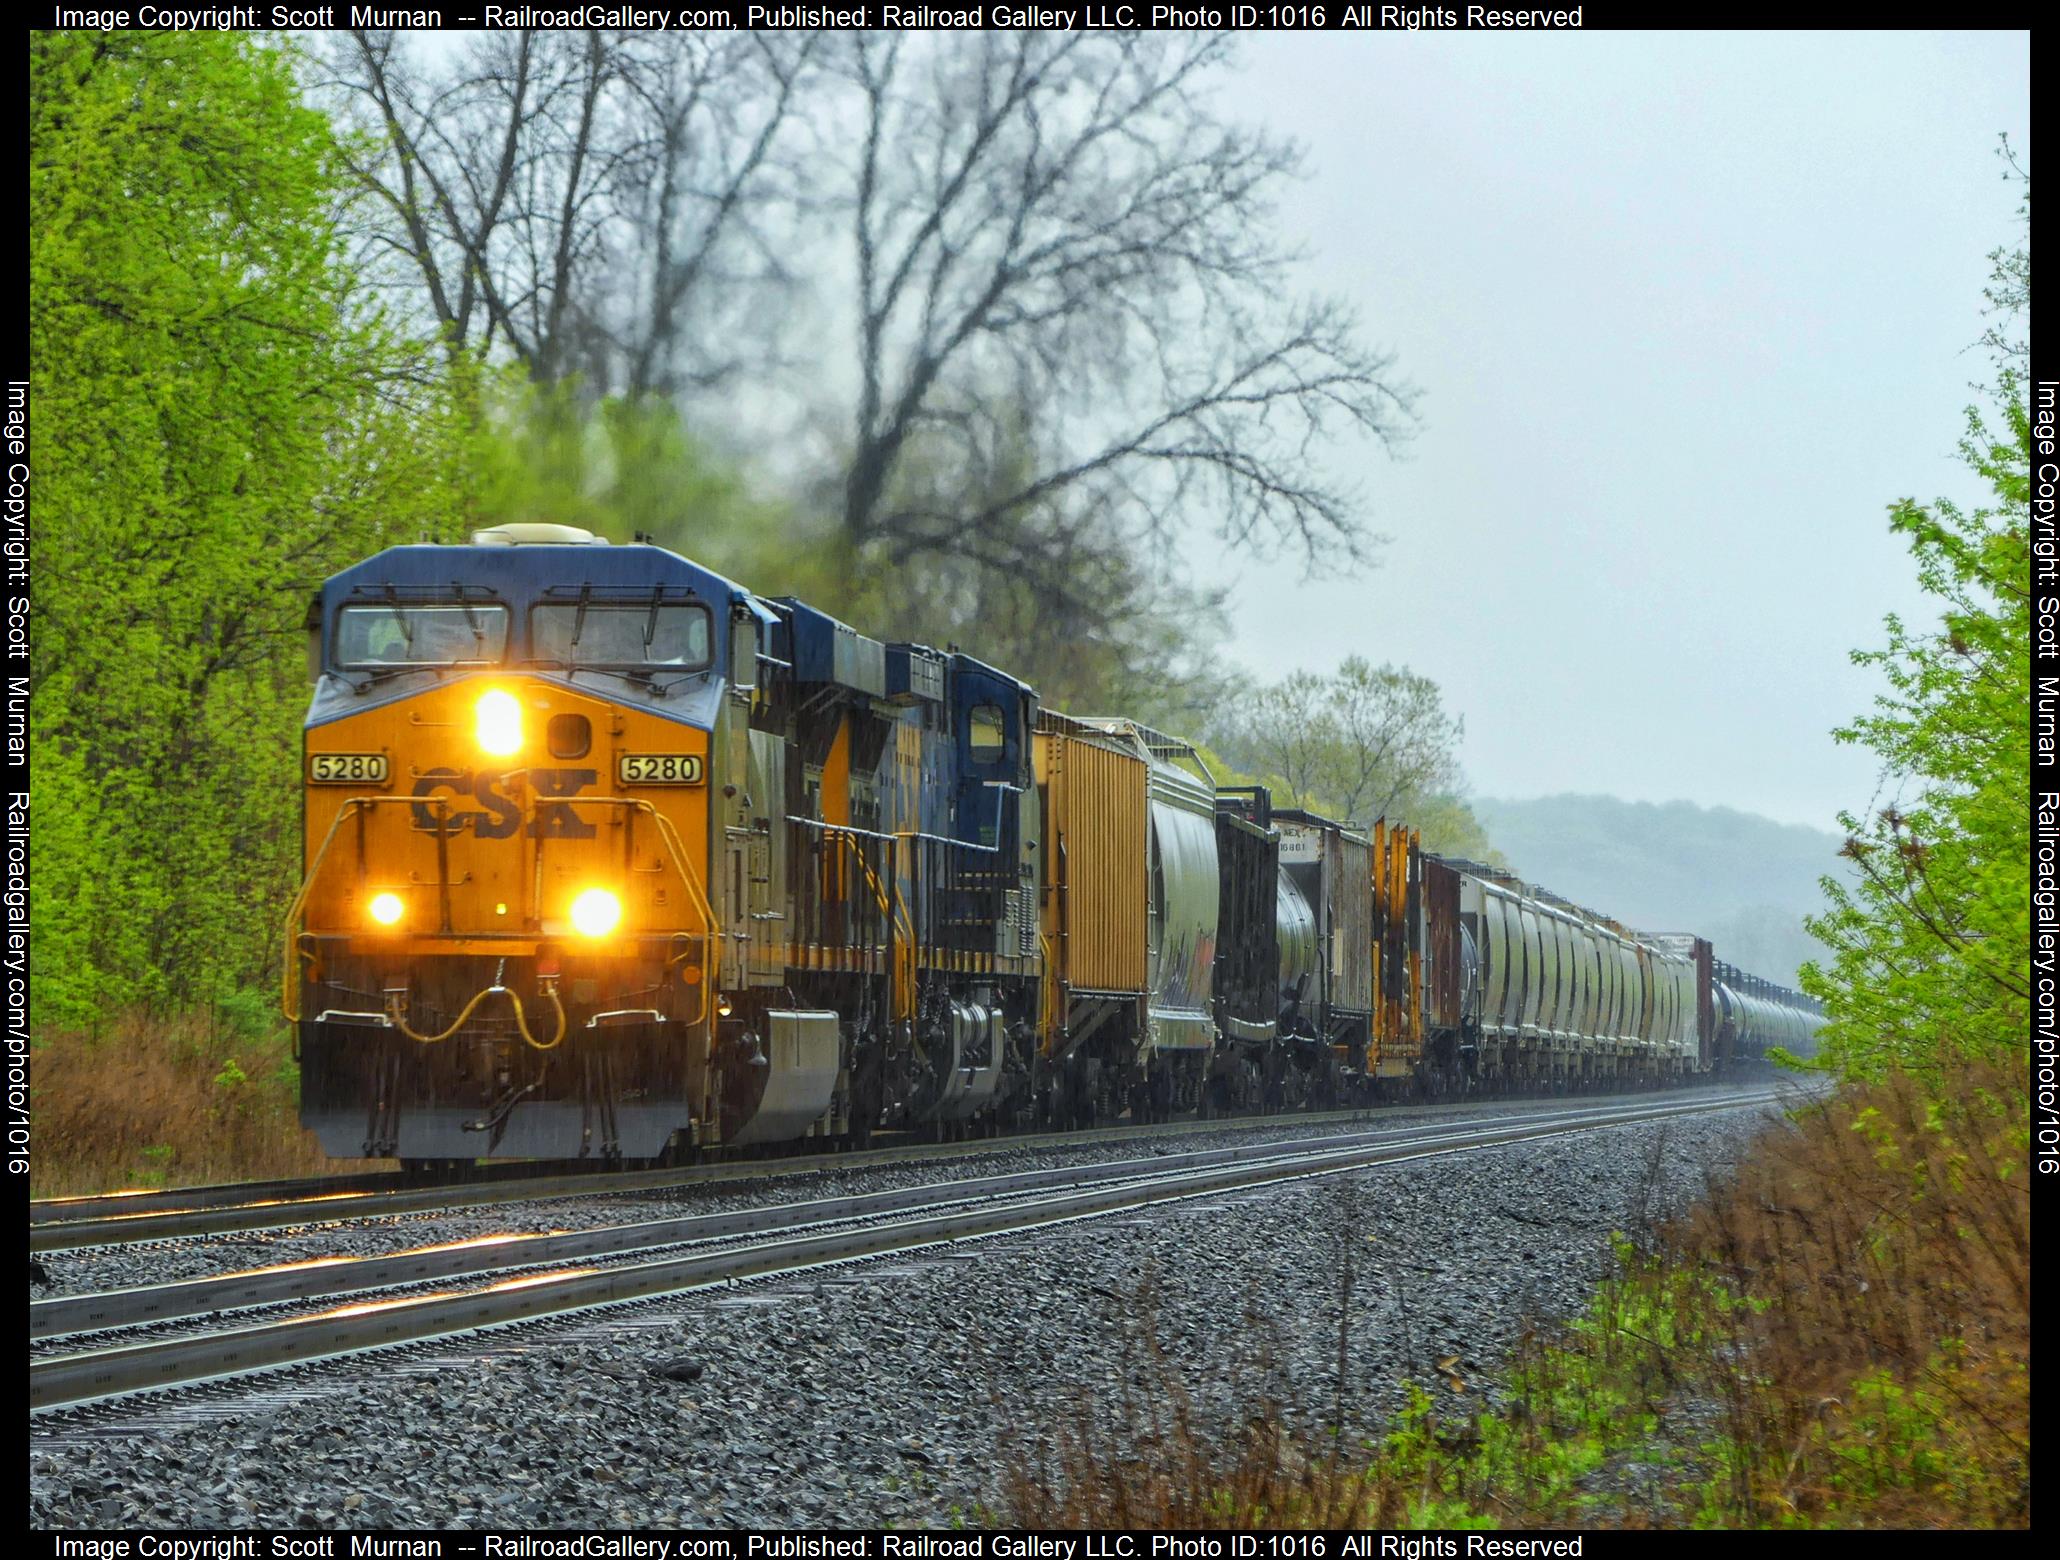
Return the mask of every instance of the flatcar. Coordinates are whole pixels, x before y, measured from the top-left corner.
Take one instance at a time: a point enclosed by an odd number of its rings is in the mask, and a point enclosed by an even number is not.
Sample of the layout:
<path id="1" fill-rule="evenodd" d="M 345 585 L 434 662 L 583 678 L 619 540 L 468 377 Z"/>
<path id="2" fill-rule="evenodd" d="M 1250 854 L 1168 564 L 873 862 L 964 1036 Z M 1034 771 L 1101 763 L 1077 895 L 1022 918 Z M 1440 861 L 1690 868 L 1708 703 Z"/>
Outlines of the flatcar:
<path id="1" fill-rule="evenodd" d="M 882 1128 L 951 1134 L 1032 1120 L 1058 1124 L 1341 1103 L 1397 1093 L 1628 1086 L 1706 1073 L 1807 1043 L 1816 1019 L 1805 999 L 1713 961 L 1707 942 L 1646 938 L 1488 868 L 1426 854 L 1409 830 L 1274 808 L 1264 788 L 1219 788 L 1191 745 L 1127 718 L 1077 718 L 1042 706 L 1028 684 L 955 648 L 875 640 L 796 599 L 762 597 L 662 547 L 612 545 L 571 527 L 526 524 L 478 532 L 469 546 L 394 546 L 326 580 L 306 615 L 313 693 L 304 729 L 303 880 L 286 916 L 282 997 L 302 1052 L 302 1116 L 330 1154 L 431 1163 L 497 1157 L 631 1161 L 806 1139 L 861 1141 Z"/>

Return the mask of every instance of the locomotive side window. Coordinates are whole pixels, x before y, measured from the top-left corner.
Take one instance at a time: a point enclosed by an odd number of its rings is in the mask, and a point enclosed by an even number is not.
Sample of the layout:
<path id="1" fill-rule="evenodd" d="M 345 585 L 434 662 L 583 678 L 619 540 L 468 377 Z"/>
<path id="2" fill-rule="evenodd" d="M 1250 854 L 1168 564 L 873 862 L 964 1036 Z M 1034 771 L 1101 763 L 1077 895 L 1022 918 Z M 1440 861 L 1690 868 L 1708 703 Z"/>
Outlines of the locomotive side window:
<path id="1" fill-rule="evenodd" d="M 498 663 L 502 658 L 508 634 L 508 609 L 496 604 L 395 604 L 343 606 L 338 616 L 335 637 L 335 662 L 344 669 Z"/>
<path id="2" fill-rule="evenodd" d="M 969 750 L 972 761 L 986 763 L 999 761 L 1004 757 L 1006 742 L 1003 711 L 998 705 L 985 704 L 974 707 L 969 714 Z"/>
<path id="3" fill-rule="evenodd" d="M 696 670 L 709 664 L 711 635 L 708 611 L 699 605 L 591 603 L 538 604 L 530 610 L 531 657 L 538 661 L 589 667 L 660 667 L 682 670 Z"/>

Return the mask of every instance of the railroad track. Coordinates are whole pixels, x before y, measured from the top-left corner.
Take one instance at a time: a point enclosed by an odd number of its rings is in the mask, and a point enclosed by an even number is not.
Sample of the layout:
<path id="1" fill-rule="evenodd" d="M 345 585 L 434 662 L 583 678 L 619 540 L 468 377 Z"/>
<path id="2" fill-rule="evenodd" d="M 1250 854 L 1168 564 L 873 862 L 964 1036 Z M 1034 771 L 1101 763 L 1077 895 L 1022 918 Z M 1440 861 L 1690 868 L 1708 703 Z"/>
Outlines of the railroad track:
<path id="1" fill-rule="evenodd" d="M 791 1154 L 662 1169 L 608 1172 L 588 1168 L 544 1170 L 521 1164 L 483 1166 L 458 1181 L 427 1183 L 403 1172 L 368 1172 L 347 1176 L 132 1191 L 33 1201 L 30 1219 L 30 1250 L 40 1252 L 313 1224 L 570 1196 L 634 1193 L 844 1169 L 1181 1136 L 1201 1132 L 1395 1120 L 1468 1108 L 1464 1101 L 1365 1107 L 1323 1112 L 1188 1119 L 1170 1123 L 971 1138 L 952 1143 L 906 1142 L 862 1150 Z M 1537 1099 L 1477 1100 L 1470 1109 L 1517 1111 L 1538 1108 Z"/>
<path id="2" fill-rule="evenodd" d="M 1609 1127 L 1769 1105 L 1794 1097 L 1791 1089 L 1770 1088 L 1722 1095 L 1588 1104 L 1466 1121 L 1387 1125 L 1359 1133 L 1032 1170 L 883 1192 L 539 1236 L 498 1237 L 389 1255 L 338 1259 L 31 1304 L 31 1340 L 87 1339 L 95 1345 L 31 1353 L 31 1413 L 235 1376 L 833 1263 L 844 1262 L 1257 1186 Z M 310 1314 L 222 1322 L 224 1314 L 244 1307 L 346 1301 Z M 106 1342 L 107 1329 L 206 1317 L 203 1329 Z M 461 1279 L 488 1280 L 465 1288 L 382 1295 L 382 1290 Z"/>
<path id="3" fill-rule="evenodd" d="M 1462 1109 L 1522 1111 L 1538 1108 L 1538 1099 L 1513 1098 L 1370 1106 L 1324 1112 L 1221 1116 L 1148 1125 L 1116 1125 L 1067 1131 L 970 1138 L 950 1143 L 902 1142 L 869 1149 L 777 1155 L 691 1166 L 616 1172 L 518 1163 L 479 1166 L 455 1180 L 427 1181 L 410 1172 L 374 1171 L 341 1176 L 136 1190 L 35 1200 L 30 1205 L 30 1250 L 50 1251 L 283 1227 L 565 1196 L 641 1192 L 918 1161 L 940 1161 L 1020 1150 L 1031 1151 L 1231 1130 L 1395 1120 Z"/>
<path id="4" fill-rule="evenodd" d="M 948 1143 L 925 1142 L 614 1173 L 584 1169 L 535 1174 L 533 1166 L 489 1167 L 489 1174 L 452 1183 L 420 1184 L 395 1172 L 299 1181 L 259 1182 L 50 1200 L 31 1204 L 30 1250 L 49 1251 L 275 1228 L 573 1196 L 627 1194 L 837 1170 L 1179 1136 L 1197 1132 L 1345 1123 L 1395 1116 L 1393 1107 L 1369 1107 L 1307 1114 L 1218 1117 L 1152 1125 L 1103 1127 L 1062 1132 L 970 1138 Z M 1448 1105 L 1402 1107 L 1413 1114 L 1455 1108 Z"/>

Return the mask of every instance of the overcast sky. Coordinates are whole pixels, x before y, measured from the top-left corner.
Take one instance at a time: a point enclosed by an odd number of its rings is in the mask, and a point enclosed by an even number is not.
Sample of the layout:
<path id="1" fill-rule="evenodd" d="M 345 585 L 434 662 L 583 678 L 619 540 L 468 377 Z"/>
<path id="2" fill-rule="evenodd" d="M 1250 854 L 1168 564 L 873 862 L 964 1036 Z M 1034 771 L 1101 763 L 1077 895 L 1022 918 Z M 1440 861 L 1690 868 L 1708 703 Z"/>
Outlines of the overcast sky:
<path id="1" fill-rule="evenodd" d="M 1464 762 L 1476 793 L 1517 798 L 1570 790 L 1726 805 L 1829 828 L 1840 805 L 1866 809 L 1876 766 L 1827 734 L 1871 699 L 1876 675 L 1848 664 L 1851 648 L 1879 644 L 1884 611 L 1927 612 L 1884 513 L 1898 495 L 1980 497 L 1953 454 L 1971 384 L 1990 375 L 1977 341 L 1988 251 L 2014 240 L 2015 193 L 1999 179 L 1998 131 L 2030 158 L 2025 34 L 1424 34 L 1254 36 L 1226 105 L 1306 143 L 1310 174 L 1281 211 L 1285 231 L 1308 237 L 1314 286 L 1346 297 L 1423 393 L 1424 432 L 1401 464 L 1370 450 L 1347 457 L 1391 543 L 1371 575 L 1308 584 L 1292 564 L 1239 569 L 1231 655 L 1263 677 L 1356 652 L 1431 674 L 1467 722 Z"/>

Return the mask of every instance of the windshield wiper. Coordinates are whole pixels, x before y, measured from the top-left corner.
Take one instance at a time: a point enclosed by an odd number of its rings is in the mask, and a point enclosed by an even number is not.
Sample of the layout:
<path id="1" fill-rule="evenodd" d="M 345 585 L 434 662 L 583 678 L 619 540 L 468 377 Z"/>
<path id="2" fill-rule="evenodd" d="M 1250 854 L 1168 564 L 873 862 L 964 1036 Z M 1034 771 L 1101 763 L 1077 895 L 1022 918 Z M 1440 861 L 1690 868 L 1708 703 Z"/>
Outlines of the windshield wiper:
<path id="1" fill-rule="evenodd" d="M 350 685 L 354 693 L 362 693 L 381 681 L 413 672 L 441 672 L 444 668 L 428 665 L 389 664 L 345 669 L 340 673 Z"/>
<path id="2" fill-rule="evenodd" d="M 660 697 L 666 697 L 676 688 L 689 680 L 706 679 L 713 673 L 713 666 L 705 666 L 678 673 L 661 685 L 654 674 L 648 673 L 644 674 L 653 693 Z"/>
<path id="3" fill-rule="evenodd" d="M 584 623 L 590 600 L 591 584 L 583 584 L 581 588 L 575 615 L 572 634 L 567 649 L 576 649 L 582 637 Z M 571 658 L 567 657 L 570 665 Z"/>
<path id="4" fill-rule="evenodd" d="M 482 661 L 486 659 L 484 649 L 484 633 L 465 593 L 465 588 L 461 582 L 454 581 L 453 586 L 458 602 L 466 617 L 469 631 L 474 635 L 476 658 Z"/>
<path id="5" fill-rule="evenodd" d="M 407 649 L 412 653 L 414 646 L 414 632 L 412 623 L 400 604 L 397 588 L 390 582 L 386 587 L 386 601 L 395 618 Z"/>

